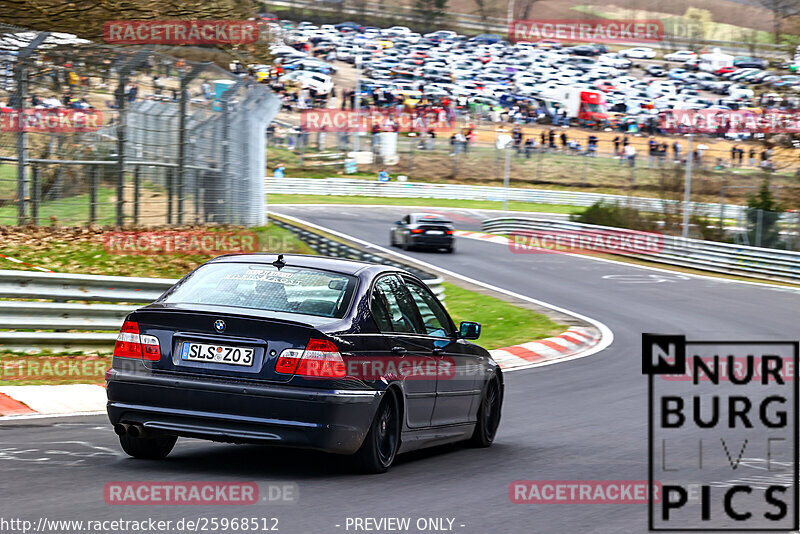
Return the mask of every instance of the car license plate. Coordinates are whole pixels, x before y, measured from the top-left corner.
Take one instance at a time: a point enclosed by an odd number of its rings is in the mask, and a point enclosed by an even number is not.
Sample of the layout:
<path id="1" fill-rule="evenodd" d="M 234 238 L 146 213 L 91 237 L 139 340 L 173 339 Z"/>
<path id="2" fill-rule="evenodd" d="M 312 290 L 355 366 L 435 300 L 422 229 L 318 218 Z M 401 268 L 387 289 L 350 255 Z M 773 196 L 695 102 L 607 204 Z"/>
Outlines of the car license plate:
<path id="1" fill-rule="evenodd" d="M 443 231 L 435 230 L 430 230 L 426 231 L 426 234 L 433 235 L 443 235 L 444 233 Z"/>
<path id="2" fill-rule="evenodd" d="M 188 361 L 209 362 L 243 366 L 252 366 L 254 359 L 254 348 L 235 347 L 219 345 L 184 342 L 181 354 L 181 359 Z"/>

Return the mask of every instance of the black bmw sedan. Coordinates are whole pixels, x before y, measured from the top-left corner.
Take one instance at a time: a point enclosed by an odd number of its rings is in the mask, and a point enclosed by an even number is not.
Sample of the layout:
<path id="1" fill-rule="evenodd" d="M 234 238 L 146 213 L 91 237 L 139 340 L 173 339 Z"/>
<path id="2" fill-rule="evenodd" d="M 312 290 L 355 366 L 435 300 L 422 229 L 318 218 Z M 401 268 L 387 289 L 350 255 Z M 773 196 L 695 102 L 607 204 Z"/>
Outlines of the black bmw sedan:
<path id="1" fill-rule="evenodd" d="M 398 453 L 466 439 L 476 446 L 489 447 L 499 425 L 504 386 L 502 373 L 487 351 L 469 341 L 480 337 L 479 323 L 462 322 L 458 330 L 442 304 L 424 283 L 410 273 L 391 267 L 333 258 L 296 255 L 226 255 L 203 264 L 173 286 L 154 303 L 134 311 L 126 318 L 115 346 L 112 369 L 107 373 L 108 414 L 125 452 L 136 458 L 166 458 L 180 436 L 227 442 L 299 447 L 351 455 L 360 471 L 386 472 Z"/>
<path id="2" fill-rule="evenodd" d="M 452 253 L 454 249 L 454 228 L 452 222 L 437 214 L 423 213 L 413 213 L 396 222 L 390 231 L 390 246 L 398 246 L 406 250 L 413 248 L 442 249 Z"/>

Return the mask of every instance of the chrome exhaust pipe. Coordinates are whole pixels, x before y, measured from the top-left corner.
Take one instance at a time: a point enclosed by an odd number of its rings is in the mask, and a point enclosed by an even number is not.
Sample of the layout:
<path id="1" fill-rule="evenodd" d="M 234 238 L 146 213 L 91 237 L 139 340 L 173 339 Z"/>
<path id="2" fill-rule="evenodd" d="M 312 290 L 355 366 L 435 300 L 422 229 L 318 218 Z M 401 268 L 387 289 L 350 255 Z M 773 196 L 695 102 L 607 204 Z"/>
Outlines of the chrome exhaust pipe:
<path id="1" fill-rule="evenodd" d="M 144 434 L 144 428 L 136 425 L 130 425 L 127 430 L 128 435 L 132 437 L 139 437 Z"/>
<path id="2" fill-rule="evenodd" d="M 128 425 L 120 423 L 118 423 L 113 426 L 114 430 L 117 435 L 122 436 L 128 433 Z"/>

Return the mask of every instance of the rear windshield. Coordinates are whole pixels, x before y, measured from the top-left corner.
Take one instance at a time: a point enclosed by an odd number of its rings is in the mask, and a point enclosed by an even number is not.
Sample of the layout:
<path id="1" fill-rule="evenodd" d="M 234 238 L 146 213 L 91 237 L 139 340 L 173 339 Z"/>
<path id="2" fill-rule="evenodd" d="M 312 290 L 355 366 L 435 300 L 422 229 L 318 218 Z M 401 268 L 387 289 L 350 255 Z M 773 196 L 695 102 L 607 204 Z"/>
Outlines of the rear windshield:
<path id="1" fill-rule="evenodd" d="M 163 297 L 159 302 L 177 304 L 206 304 L 319 316 L 342 318 L 347 311 L 356 285 L 356 278 L 348 275 L 315 269 L 286 266 L 280 269 L 270 264 L 224 263 L 213 263 L 201 267 Z"/>

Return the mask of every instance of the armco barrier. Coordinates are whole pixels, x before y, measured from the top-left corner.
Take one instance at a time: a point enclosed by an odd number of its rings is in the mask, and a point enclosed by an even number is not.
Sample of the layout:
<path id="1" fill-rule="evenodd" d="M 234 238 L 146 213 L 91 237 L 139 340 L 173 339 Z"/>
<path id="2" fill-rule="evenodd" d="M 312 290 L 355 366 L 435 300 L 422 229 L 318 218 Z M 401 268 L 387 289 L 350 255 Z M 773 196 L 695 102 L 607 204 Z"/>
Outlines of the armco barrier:
<path id="1" fill-rule="evenodd" d="M 380 182 L 368 180 L 341 178 L 314 179 L 310 178 L 280 178 L 266 177 L 268 194 L 324 195 L 339 196 L 365 196 L 407 198 L 425 198 L 493 201 L 501 202 L 504 200 L 544 204 L 580 206 L 590 206 L 599 201 L 611 204 L 618 204 L 632 207 L 642 211 L 662 213 L 666 205 L 682 209 L 682 202 L 652 198 L 593 193 L 521 188 L 504 188 L 488 186 L 480 186 L 410 182 Z M 721 205 L 716 203 L 698 203 L 694 202 L 690 204 L 693 213 L 717 216 L 720 212 Z M 743 215 L 745 206 L 725 204 L 725 218 L 740 219 Z"/>
<path id="2" fill-rule="evenodd" d="M 330 239 L 322 235 L 281 219 L 271 216 L 271 222 L 291 231 L 299 238 L 320 254 L 328 256 L 371 262 L 395 267 L 412 272 L 422 280 L 440 300 L 444 301 L 445 296 L 442 284 L 443 280 L 432 274 L 414 267 L 390 259 L 386 257 L 373 254 L 342 242 Z"/>
<path id="3" fill-rule="evenodd" d="M 800 282 L 800 252 L 786 251 L 683 238 L 665 235 L 663 239 L 663 250 L 656 254 L 619 254 L 655 262 L 697 269 L 762 279 Z M 532 231 L 578 231 L 590 234 L 602 231 L 626 232 L 619 228 L 545 219 L 515 217 L 492 218 L 483 222 L 483 230 L 490 233 L 502 234 L 523 233 L 527 230 Z"/>
<path id="4" fill-rule="evenodd" d="M 50 330 L 50 332 L 0 331 L 0 349 L 26 350 L 37 347 L 45 347 L 55 350 L 111 349 L 125 316 L 139 306 L 154 301 L 177 281 L 176 279 L 159 279 L 132 277 L 48 273 L 10 270 L 0 270 L 0 298 L 18 300 L 0 300 L 0 328 L 7 330 Z M 444 299 L 442 280 L 426 272 L 366 252 L 283 221 L 273 219 L 272 223 L 291 230 L 320 254 L 390 265 L 416 273 L 440 299 Z M 45 300 L 50 302 L 37 302 L 32 299 Z"/>

